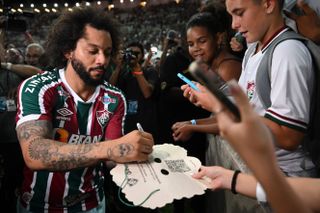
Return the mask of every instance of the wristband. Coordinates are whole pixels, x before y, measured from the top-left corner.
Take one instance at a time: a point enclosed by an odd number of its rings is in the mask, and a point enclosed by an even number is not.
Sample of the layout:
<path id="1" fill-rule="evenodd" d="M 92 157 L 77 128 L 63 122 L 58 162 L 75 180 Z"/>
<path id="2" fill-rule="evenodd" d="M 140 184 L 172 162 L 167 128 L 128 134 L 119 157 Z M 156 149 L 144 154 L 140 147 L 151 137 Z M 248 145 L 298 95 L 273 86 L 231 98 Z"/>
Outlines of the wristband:
<path id="1" fill-rule="evenodd" d="M 232 178 L 231 185 L 231 191 L 233 194 L 237 194 L 236 187 L 237 178 L 240 172 L 241 174 L 241 171 L 239 170 L 235 170 L 235 171 Z"/>
<path id="2" fill-rule="evenodd" d="M 196 125 L 197 123 L 195 119 L 194 119 L 190 120 L 190 121 L 192 125 Z"/>
<path id="3" fill-rule="evenodd" d="M 6 63 L 1 63 L 1 66 L 6 69 L 9 70 L 11 70 L 12 66 L 12 63 L 8 63 L 10 62 Z"/>
<path id="4" fill-rule="evenodd" d="M 266 194 L 260 183 L 258 181 L 256 188 L 256 197 L 258 202 L 267 202 Z"/>
<path id="5" fill-rule="evenodd" d="M 143 75 L 143 72 L 131 72 L 135 75 Z"/>

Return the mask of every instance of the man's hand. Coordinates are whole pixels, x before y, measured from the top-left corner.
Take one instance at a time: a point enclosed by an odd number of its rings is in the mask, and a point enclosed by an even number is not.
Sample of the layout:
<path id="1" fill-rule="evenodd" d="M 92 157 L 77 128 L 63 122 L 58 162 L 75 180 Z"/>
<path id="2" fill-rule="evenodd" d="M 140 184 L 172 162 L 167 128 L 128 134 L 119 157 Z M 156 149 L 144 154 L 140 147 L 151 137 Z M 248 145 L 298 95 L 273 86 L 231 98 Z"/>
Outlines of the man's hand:
<path id="1" fill-rule="evenodd" d="M 152 153 L 153 149 L 154 142 L 153 138 L 151 134 L 145 132 L 141 132 L 137 130 L 135 130 L 120 138 L 112 147 L 107 150 L 108 158 L 110 160 L 112 160 L 119 163 L 123 163 L 136 161 L 140 162 L 148 160 L 148 155 Z"/>
<path id="2" fill-rule="evenodd" d="M 285 11 L 285 13 L 289 18 L 293 19 L 296 23 L 299 33 L 315 42 L 315 43 L 320 44 L 320 19 L 315 11 L 311 8 L 310 8 L 308 4 L 303 1 L 299 1 L 298 0 L 297 5 L 302 11 L 304 15 L 298 15 L 291 12 Z"/>

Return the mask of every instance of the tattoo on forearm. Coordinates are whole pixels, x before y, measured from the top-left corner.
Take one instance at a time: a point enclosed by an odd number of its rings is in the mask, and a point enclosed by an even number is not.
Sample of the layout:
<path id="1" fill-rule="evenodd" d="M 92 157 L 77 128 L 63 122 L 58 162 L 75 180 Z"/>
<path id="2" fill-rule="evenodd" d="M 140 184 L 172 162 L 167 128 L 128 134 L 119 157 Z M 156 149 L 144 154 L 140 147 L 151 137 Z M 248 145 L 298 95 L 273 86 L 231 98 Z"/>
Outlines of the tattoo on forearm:
<path id="1" fill-rule="evenodd" d="M 20 143 L 28 143 L 28 153 L 31 159 L 41 161 L 48 169 L 53 170 L 62 171 L 80 167 L 84 167 L 96 163 L 97 161 L 93 155 L 86 155 L 91 151 L 95 148 L 94 147 L 99 145 L 98 143 L 94 144 L 79 144 L 75 145 L 67 144 L 51 140 L 52 136 L 52 127 L 50 122 L 46 121 L 41 121 L 30 121 L 20 125 L 17 129 L 17 133 Z"/>
<path id="2" fill-rule="evenodd" d="M 130 144 L 119 144 L 117 145 L 111 149 L 110 147 L 107 151 L 108 158 L 111 159 L 114 157 L 126 157 L 126 156 L 131 154 L 133 152 L 134 148 L 134 146 Z"/>
<path id="3" fill-rule="evenodd" d="M 98 144 L 87 144 L 67 145 L 63 143 L 41 138 L 36 138 L 31 140 L 29 144 L 29 154 L 32 159 L 41 161 L 48 167 L 52 170 L 62 171 L 87 166 L 96 160 L 94 156 L 90 156 L 86 155 L 93 150 L 94 146 L 98 146 Z M 65 147 L 68 146 L 68 148 Z"/>

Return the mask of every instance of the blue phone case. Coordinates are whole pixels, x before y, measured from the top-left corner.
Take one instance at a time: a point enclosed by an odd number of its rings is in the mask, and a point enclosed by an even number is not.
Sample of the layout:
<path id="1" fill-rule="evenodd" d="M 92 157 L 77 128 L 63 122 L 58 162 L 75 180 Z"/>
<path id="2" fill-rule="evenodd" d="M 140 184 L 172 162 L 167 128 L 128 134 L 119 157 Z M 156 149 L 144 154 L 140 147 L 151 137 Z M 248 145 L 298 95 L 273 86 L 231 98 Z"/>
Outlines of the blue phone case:
<path id="1" fill-rule="evenodd" d="M 193 89 L 197 91 L 200 91 L 198 87 L 191 81 L 183 75 L 180 73 L 178 73 L 177 76 L 186 83 Z"/>

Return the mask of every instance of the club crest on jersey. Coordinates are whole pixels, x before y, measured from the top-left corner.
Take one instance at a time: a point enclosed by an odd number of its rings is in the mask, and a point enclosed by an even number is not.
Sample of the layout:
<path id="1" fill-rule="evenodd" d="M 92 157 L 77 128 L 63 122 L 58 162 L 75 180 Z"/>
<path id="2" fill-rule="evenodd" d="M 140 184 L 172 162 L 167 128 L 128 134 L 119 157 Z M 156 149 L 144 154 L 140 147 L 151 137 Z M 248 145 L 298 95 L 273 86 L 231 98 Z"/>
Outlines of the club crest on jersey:
<path id="1" fill-rule="evenodd" d="M 247 82 L 247 96 L 250 101 L 253 97 L 255 89 L 255 84 L 252 80 L 251 82 Z"/>
<path id="2" fill-rule="evenodd" d="M 110 112 L 107 110 L 103 110 L 101 111 L 97 111 L 96 114 L 97 120 L 101 127 L 104 128 L 109 120 L 111 112 Z"/>

